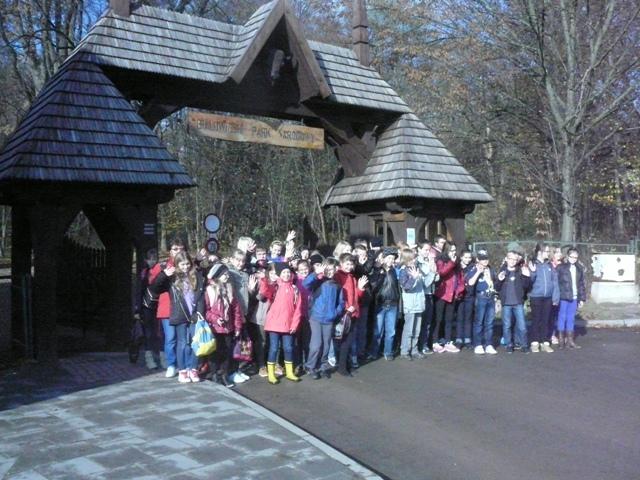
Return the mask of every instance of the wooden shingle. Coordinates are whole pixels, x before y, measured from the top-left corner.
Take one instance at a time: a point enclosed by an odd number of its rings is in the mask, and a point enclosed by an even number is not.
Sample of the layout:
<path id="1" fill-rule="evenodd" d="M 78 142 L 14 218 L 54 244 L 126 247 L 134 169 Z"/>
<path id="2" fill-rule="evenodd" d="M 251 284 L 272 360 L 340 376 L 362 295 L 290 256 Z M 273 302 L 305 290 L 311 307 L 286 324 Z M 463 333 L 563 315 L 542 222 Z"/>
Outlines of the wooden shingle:
<path id="1" fill-rule="evenodd" d="M 193 182 L 179 162 L 170 155 L 154 133 L 99 68 L 85 55 L 79 54 L 67 62 L 47 84 L 18 128 L 8 140 L 0 157 L 0 183 L 15 181 L 35 181 L 151 185 L 176 188 L 192 186 Z"/>
<path id="2" fill-rule="evenodd" d="M 479 203 L 492 201 L 492 197 L 486 191 L 433 135 L 414 113 L 403 115 L 380 136 L 377 146 L 362 175 L 344 178 L 330 188 L 325 197 L 324 206 L 337 206 L 369 201 L 405 197 L 428 199 L 455 200 Z"/>

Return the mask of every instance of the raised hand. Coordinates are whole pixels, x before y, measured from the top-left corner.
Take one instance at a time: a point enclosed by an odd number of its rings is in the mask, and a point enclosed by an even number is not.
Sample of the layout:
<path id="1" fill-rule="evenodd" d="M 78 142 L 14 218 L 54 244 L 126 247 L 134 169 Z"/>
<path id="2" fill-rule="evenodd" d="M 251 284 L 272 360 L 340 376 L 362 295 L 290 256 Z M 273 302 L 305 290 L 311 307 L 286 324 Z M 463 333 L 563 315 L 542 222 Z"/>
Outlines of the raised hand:
<path id="1" fill-rule="evenodd" d="M 498 275 L 498 279 L 501 281 L 503 281 L 506 277 L 506 273 L 505 271 L 501 271 Z"/>
<path id="2" fill-rule="evenodd" d="M 358 284 L 357 282 L 358 287 L 360 290 L 364 290 L 364 289 L 368 283 L 368 277 L 365 275 L 358 279 Z"/>
<path id="3" fill-rule="evenodd" d="M 296 231 L 294 230 L 290 230 L 292 231 L 289 231 L 286 238 L 286 242 L 290 242 L 294 240 L 296 237 Z"/>
<path id="4" fill-rule="evenodd" d="M 176 268 L 175 266 L 170 266 L 166 268 L 165 267 L 164 272 L 167 277 L 170 277 L 174 275 Z"/>

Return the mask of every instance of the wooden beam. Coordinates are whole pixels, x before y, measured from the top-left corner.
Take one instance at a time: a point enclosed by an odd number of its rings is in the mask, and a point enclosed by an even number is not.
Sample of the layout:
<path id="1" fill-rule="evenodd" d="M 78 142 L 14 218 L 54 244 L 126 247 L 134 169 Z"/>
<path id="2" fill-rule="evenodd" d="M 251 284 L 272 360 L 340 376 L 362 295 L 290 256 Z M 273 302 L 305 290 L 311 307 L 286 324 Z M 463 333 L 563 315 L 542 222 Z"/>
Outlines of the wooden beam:
<path id="1" fill-rule="evenodd" d="M 32 325 L 27 324 L 25 315 L 30 315 L 31 304 L 27 303 L 29 296 L 28 286 L 31 279 L 31 250 L 32 246 L 28 208 L 21 206 L 16 206 L 11 209 L 11 286 L 11 331 L 3 333 L 11 338 L 12 354 L 13 358 L 34 357 Z"/>

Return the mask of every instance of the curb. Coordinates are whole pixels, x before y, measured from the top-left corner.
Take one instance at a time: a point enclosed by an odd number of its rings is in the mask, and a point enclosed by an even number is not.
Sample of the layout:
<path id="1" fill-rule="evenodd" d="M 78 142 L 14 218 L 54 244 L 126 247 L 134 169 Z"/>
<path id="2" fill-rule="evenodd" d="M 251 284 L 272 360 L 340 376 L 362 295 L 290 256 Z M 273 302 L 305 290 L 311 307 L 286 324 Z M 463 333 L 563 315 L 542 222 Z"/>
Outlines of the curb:
<path id="1" fill-rule="evenodd" d="M 320 450 L 332 459 L 345 466 L 360 478 L 367 480 L 385 480 L 381 476 L 355 460 L 285 419 L 239 393 L 226 388 L 220 387 L 221 392 L 242 403 L 268 419 L 274 422 L 300 438 Z"/>
<path id="2" fill-rule="evenodd" d="M 619 328 L 640 327 L 640 319 L 620 319 L 618 320 L 583 320 L 575 323 L 581 326 L 584 326 L 598 328 Z"/>

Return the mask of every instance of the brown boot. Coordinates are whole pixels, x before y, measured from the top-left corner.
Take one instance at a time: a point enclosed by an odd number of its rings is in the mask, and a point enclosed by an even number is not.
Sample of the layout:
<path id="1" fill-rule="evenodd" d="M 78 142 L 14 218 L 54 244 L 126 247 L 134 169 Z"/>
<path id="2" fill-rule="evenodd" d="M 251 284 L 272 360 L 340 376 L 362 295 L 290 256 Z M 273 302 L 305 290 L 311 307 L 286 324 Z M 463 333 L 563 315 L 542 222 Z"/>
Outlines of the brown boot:
<path id="1" fill-rule="evenodd" d="M 563 331 L 558 331 L 558 348 L 562 350 L 565 349 L 565 332 Z"/>
<path id="2" fill-rule="evenodd" d="M 574 332 L 572 331 L 568 331 L 567 334 L 567 344 L 570 349 L 580 349 L 581 347 L 574 342 Z"/>

